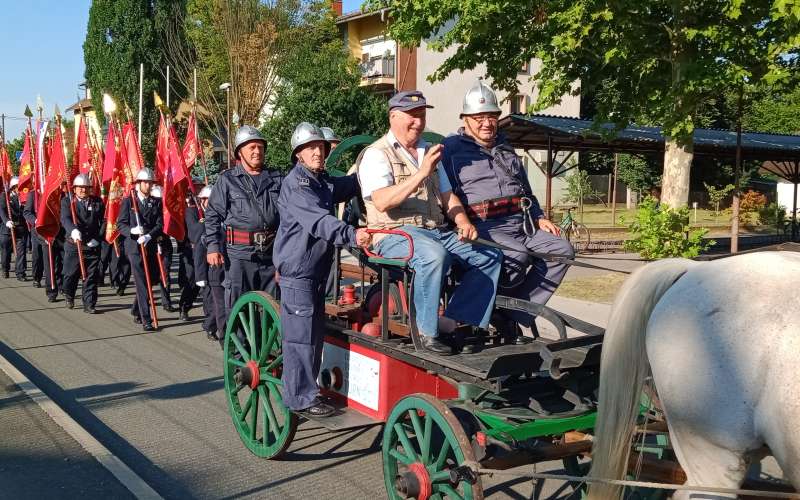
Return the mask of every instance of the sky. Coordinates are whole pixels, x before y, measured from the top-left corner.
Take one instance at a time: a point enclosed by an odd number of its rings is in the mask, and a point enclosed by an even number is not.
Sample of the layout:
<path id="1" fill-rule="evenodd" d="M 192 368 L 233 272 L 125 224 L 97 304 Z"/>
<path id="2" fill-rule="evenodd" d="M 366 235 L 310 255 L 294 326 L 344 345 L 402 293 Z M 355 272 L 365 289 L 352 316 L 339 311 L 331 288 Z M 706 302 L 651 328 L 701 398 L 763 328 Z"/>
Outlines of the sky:
<path id="1" fill-rule="evenodd" d="M 84 92 L 77 87 L 84 81 L 83 41 L 85 37 L 91 0 L 0 0 L 3 23 L 1 41 L 3 48 L 3 71 L 0 75 L 0 114 L 5 114 L 6 137 L 11 141 L 23 132 L 26 124 L 23 113 L 27 104 L 36 115 L 37 95 L 41 95 L 44 105 L 44 116 L 52 116 L 56 103 L 62 111 L 77 101 L 78 92 Z M 359 8 L 363 0 L 344 0 L 343 11 L 347 13 Z"/>

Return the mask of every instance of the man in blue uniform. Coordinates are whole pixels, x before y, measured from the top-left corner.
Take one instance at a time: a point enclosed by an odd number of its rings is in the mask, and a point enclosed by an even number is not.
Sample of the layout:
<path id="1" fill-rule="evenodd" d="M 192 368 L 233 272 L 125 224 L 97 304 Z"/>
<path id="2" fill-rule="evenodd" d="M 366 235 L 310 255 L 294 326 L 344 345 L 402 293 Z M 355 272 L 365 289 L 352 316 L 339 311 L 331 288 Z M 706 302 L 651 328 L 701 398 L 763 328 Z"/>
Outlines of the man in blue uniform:
<path id="1" fill-rule="evenodd" d="M 149 294 L 141 244 L 145 247 L 147 262 L 151 283 L 158 279 L 157 246 L 157 238 L 163 233 L 163 217 L 161 200 L 150 195 L 155 178 L 153 171 L 145 167 L 138 172 L 135 180 L 136 184 L 135 193 L 123 199 L 117 221 L 117 226 L 133 271 L 136 294 L 131 310 L 135 323 L 141 323 L 144 331 L 149 332 L 156 330 L 153 326 L 149 300 Z M 137 203 L 135 208 L 132 203 Z"/>
<path id="2" fill-rule="evenodd" d="M 196 275 L 194 256 L 194 249 L 204 232 L 203 220 L 204 216 L 203 208 L 198 205 L 200 200 L 190 193 L 186 199 L 186 205 L 184 217 L 186 228 L 186 236 L 184 241 L 180 242 L 178 246 L 179 264 L 178 280 L 181 292 L 178 304 L 179 312 L 179 319 L 185 321 L 189 319 L 188 313 L 192 306 L 199 292 Z"/>
<path id="3" fill-rule="evenodd" d="M 202 297 L 204 314 L 203 327 L 208 339 L 222 343 L 224 339 L 226 318 L 226 310 L 224 302 L 224 291 L 222 284 L 224 277 L 224 268 L 220 266 L 212 267 L 208 265 L 205 229 L 205 214 L 208 204 L 208 200 L 212 191 L 211 186 L 206 186 L 200 190 L 197 196 L 198 203 L 197 210 L 199 217 L 196 224 L 189 224 L 189 219 L 193 217 L 187 208 L 187 224 L 194 262 L 194 279 Z"/>
<path id="4" fill-rule="evenodd" d="M 84 313 L 95 314 L 96 310 L 98 280 L 100 279 L 100 241 L 103 237 L 101 232 L 104 216 L 104 204 L 100 198 L 91 194 L 92 184 L 88 174 L 80 174 L 73 180 L 74 198 L 62 197 L 60 218 L 62 226 L 68 236 L 65 243 L 64 252 L 63 278 L 64 294 L 67 308 L 72 309 L 74 305 L 74 298 L 80 273 L 80 265 L 77 245 L 81 245 L 84 267 L 86 276 L 82 284 L 82 299 Z M 73 211 L 71 205 L 74 205 L 74 221 L 72 215 Z"/>
<path id="5" fill-rule="evenodd" d="M 9 213 L 4 199 L 0 200 L 0 220 L 2 220 L 2 228 L 0 228 L 0 244 L 3 248 L 3 259 L 2 263 L 3 277 L 8 279 L 10 268 L 10 258 L 12 251 L 12 240 L 11 231 L 13 231 L 16 242 L 16 247 L 13 251 L 15 255 L 15 273 L 18 281 L 26 281 L 27 263 L 27 253 L 29 233 L 22 211 L 23 205 L 19 198 L 17 189 L 18 177 L 13 176 L 9 184 L 9 202 L 11 213 Z"/>
<path id="6" fill-rule="evenodd" d="M 220 175 L 211 194 L 205 216 L 205 229 L 207 248 L 207 262 L 211 267 L 225 266 L 226 286 L 226 307 L 229 312 L 234 303 L 243 293 L 254 290 L 261 290 L 277 296 L 277 289 L 272 254 L 272 246 L 279 223 L 277 204 L 282 179 L 278 172 L 268 170 L 264 164 L 266 141 L 254 127 L 244 125 L 236 133 L 234 155 L 240 163 Z M 227 252 L 227 262 L 222 253 L 223 246 Z"/>
<path id="7" fill-rule="evenodd" d="M 163 233 L 157 238 L 158 260 L 160 263 L 158 271 L 159 280 L 159 288 L 162 307 L 168 313 L 175 312 L 171 297 L 171 268 L 173 253 L 172 241 L 169 235 Z M 163 207 L 162 188 L 158 185 L 154 185 L 151 190 L 151 196 L 162 200 Z M 161 271 L 163 269 L 163 278 Z"/>
<path id="8" fill-rule="evenodd" d="M 281 222 L 275 242 L 274 259 L 280 276 L 281 296 L 281 321 L 283 336 L 283 399 L 289 408 L 313 417 L 324 417 L 332 414 L 334 409 L 319 400 L 316 380 L 320 367 L 324 329 L 324 289 L 331 265 L 334 245 L 367 246 L 371 240 L 365 229 L 356 229 L 331 215 L 332 208 L 338 203 L 349 200 L 359 191 L 356 176 L 332 177 L 325 172 L 325 161 L 330 147 L 321 130 L 315 125 L 304 122 L 297 126 L 292 136 L 293 157 L 297 162 L 283 182 L 278 203 L 281 215 Z"/>
<path id="9" fill-rule="evenodd" d="M 35 190 L 30 190 L 27 195 L 23 208 L 23 216 L 30 231 L 31 257 L 31 268 L 34 288 L 41 288 L 41 281 L 44 275 L 44 262 L 47 257 L 47 241 L 40 237 L 35 229 L 36 213 L 35 200 L 36 202 Z"/>
<path id="10" fill-rule="evenodd" d="M 463 127 L 443 141 L 444 148 L 442 163 L 455 193 L 460 199 L 481 237 L 517 250 L 504 252 L 504 272 L 499 287 L 500 293 L 545 305 L 562 280 L 567 270 L 567 264 L 531 258 L 525 251 L 555 254 L 570 258 L 575 255 L 569 242 L 559 237 L 559 228 L 546 218 L 534 196 L 521 160 L 498 132 L 498 119 L 501 113 L 495 93 L 480 81 L 465 94 L 462 111 Z M 530 326 L 533 318 L 523 313 L 513 313 L 513 319 L 524 326 Z M 525 342 L 515 329 L 507 333 L 507 339 L 519 343 Z M 525 198 L 530 202 L 529 213 L 524 210 Z"/>
<path id="11" fill-rule="evenodd" d="M 65 239 L 65 232 L 62 226 L 56 236 L 50 244 L 34 230 L 32 232 L 32 238 L 37 239 L 42 251 L 43 263 L 43 274 L 45 282 L 45 291 L 48 298 L 48 302 L 52 303 L 56 302 L 58 293 L 62 290 L 63 284 L 63 250 Z M 36 205 L 36 200 L 35 193 L 32 189 L 28 194 L 23 211 L 24 217 L 29 227 L 35 228 L 38 207 Z M 52 254 L 52 274 L 51 271 L 51 252 Z M 55 283 L 51 282 L 51 274 L 54 279 Z"/>

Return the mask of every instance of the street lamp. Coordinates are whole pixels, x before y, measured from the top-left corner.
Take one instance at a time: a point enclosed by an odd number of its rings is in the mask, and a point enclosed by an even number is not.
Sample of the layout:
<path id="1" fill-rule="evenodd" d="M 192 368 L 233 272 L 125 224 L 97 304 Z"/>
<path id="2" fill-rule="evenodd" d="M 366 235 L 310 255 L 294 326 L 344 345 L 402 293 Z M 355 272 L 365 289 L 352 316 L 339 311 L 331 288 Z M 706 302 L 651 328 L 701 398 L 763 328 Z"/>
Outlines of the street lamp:
<path id="1" fill-rule="evenodd" d="M 225 91 L 226 95 L 226 106 L 227 110 L 226 115 L 226 132 L 227 146 L 228 168 L 230 168 L 232 160 L 231 145 L 231 127 L 230 104 L 230 93 L 231 83 L 225 82 L 219 86 L 219 89 Z"/>

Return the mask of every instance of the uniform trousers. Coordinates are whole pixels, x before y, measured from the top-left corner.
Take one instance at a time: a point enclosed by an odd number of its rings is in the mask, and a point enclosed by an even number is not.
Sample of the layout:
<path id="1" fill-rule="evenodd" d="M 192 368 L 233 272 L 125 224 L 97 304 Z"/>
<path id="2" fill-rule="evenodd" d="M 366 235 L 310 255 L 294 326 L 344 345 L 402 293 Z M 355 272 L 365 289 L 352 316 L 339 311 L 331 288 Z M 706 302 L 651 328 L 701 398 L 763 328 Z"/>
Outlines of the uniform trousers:
<path id="1" fill-rule="evenodd" d="M 32 279 L 37 282 L 42 281 L 44 270 L 44 260 L 46 257 L 47 248 L 45 243 L 33 232 L 30 237 L 31 255 L 31 265 Z"/>
<path id="2" fill-rule="evenodd" d="M 96 305 L 98 293 L 97 290 L 100 277 L 100 250 L 99 246 L 93 248 L 83 245 L 81 249 L 83 256 L 83 260 L 86 273 L 86 278 L 82 284 L 82 301 L 84 308 L 93 307 Z M 76 245 L 71 242 L 67 241 L 64 246 L 63 283 L 63 292 L 66 298 L 70 299 L 74 299 L 77 286 L 80 276 L 80 266 L 78 250 Z"/>
<path id="3" fill-rule="evenodd" d="M 179 245 L 179 276 L 178 280 L 181 288 L 181 294 L 179 300 L 179 309 L 186 311 L 190 310 L 199 293 L 199 288 L 196 284 L 196 278 L 194 264 L 194 245 L 187 241 Z"/>
<path id="4" fill-rule="evenodd" d="M 0 249 L 2 249 L 2 268 L 3 272 L 10 272 L 11 264 L 11 256 L 12 252 L 15 254 L 15 274 L 17 278 L 25 278 L 27 271 L 27 254 L 29 233 L 26 231 L 20 231 L 15 234 L 16 242 L 16 247 L 12 251 L 13 244 L 10 232 L 6 232 L 0 235 Z"/>
<path id="5" fill-rule="evenodd" d="M 131 264 L 128 255 L 128 250 L 126 244 L 124 244 L 125 238 L 121 236 L 117 238 L 116 250 L 120 251 L 118 256 L 116 251 L 111 245 L 111 258 L 109 266 L 111 277 L 111 282 L 119 288 L 125 289 L 130 282 L 131 274 Z M 136 247 L 138 253 L 138 244 Z"/>
<path id="6" fill-rule="evenodd" d="M 225 271 L 225 301 L 227 314 L 232 308 L 234 303 L 243 294 L 249 291 L 264 291 L 277 298 L 278 292 L 277 285 L 275 281 L 275 267 L 272 262 L 271 251 L 264 253 L 253 253 L 249 259 L 232 257 L 228 259 Z"/>
<path id="7" fill-rule="evenodd" d="M 126 254 L 130 262 L 130 266 L 132 271 L 136 293 L 136 298 L 132 305 L 131 312 L 133 316 L 141 318 L 143 324 L 152 324 L 152 313 L 150 309 L 148 286 L 144 266 L 144 260 L 141 253 L 141 246 L 136 243 L 136 240 L 130 238 L 125 241 Z M 147 260 L 151 284 L 158 280 L 158 264 L 157 243 L 151 240 L 145 247 L 147 256 Z"/>
<path id="8" fill-rule="evenodd" d="M 55 239 L 49 246 L 45 239 L 41 241 L 44 257 L 44 268 L 45 290 L 47 297 L 54 300 L 63 287 L 63 248 L 65 243 L 61 240 Z M 52 257 L 52 273 L 51 270 L 51 255 Z M 51 275 L 55 282 L 51 281 Z"/>

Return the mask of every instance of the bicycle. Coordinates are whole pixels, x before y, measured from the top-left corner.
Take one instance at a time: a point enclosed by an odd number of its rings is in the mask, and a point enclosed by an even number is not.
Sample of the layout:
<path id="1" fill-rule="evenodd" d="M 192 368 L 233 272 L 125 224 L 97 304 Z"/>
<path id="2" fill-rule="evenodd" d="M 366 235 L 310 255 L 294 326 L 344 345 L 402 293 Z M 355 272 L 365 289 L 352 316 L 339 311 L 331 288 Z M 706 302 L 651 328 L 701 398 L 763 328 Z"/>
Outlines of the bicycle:
<path id="1" fill-rule="evenodd" d="M 577 221 L 571 211 L 579 207 L 573 206 L 566 208 L 566 212 L 559 225 L 563 237 L 572 244 L 576 252 L 579 253 L 587 251 L 590 244 L 590 233 L 588 228 L 583 224 Z"/>

